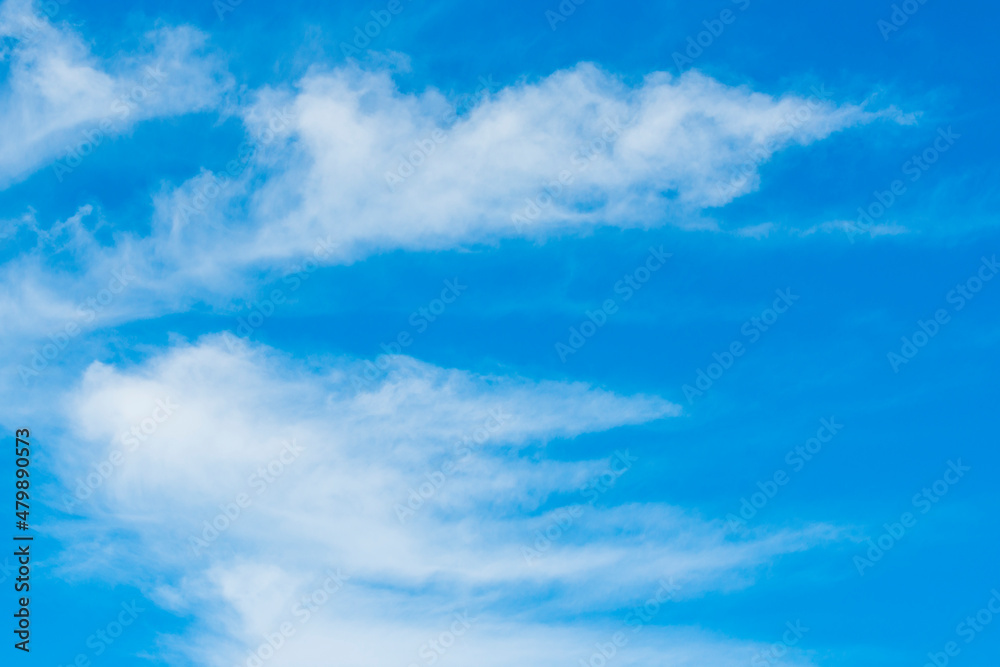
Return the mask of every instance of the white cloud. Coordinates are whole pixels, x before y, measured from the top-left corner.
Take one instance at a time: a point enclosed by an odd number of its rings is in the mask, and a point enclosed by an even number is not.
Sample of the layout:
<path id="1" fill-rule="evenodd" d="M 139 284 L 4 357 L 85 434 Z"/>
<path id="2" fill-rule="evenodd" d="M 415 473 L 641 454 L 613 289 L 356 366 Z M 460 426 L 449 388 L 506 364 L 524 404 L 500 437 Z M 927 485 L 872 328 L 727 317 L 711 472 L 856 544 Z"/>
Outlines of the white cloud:
<path id="1" fill-rule="evenodd" d="M 270 262 L 309 253 L 318 238 L 330 238 L 340 246 L 334 260 L 350 261 L 382 249 L 451 247 L 512 236 L 545 234 L 600 225 L 692 224 L 699 210 L 724 204 L 756 188 L 757 166 L 788 145 L 813 143 L 837 131 L 884 117 L 903 123 L 910 120 L 893 109 L 872 113 L 857 105 L 837 105 L 819 97 L 772 96 L 725 85 L 692 70 L 680 77 L 655 72 L 633 87 L 587 63 L 531 83 L 519 83 L 483 96 L 460 114 L 433 88 L 421 94 L 399 93 L 389 73 L 347 67 L 308 75 L 291 91 L 264 91 L 245 115 L 249 134 L 265 138 L 252 176 L 265 177 L 262 186 L 245 191 L 246 173 L 219 193 L 208 173 L 159 201 L 157 224 L 161 257 L 186 258 L 190 266 L 214 266 L 222 241 L 234 263 Z"/>
<path id="2" fill-rule="evenodd" d="M 658 397 L 620 395 L 580 384 L 483 377 L 399 357 L 383 379 L 357 386 L 363 370 L 350 360 L 325 360 L 307 368 L 264 348 L 228 347 L 218 337 L 171 350 L 127 370 L 94 363 L 71 398 L 70 433 L 59 449 L 60 475 L 70 489 L 98 487 L 77 509 L 84 517 L 60 528 L 75 549 L 63 571 L 119 577 L 144 587 L 162 606 L 197 618 L 196 635 L 172 643 L 175 650 L 196 652 L 205 664 L 230 665 L 292 614 L 296 598 L 313 590 L 327 568 L 341 569 L 351 580 L 269 664 L 325 664 L 332 653 L 345 665 L 417 663 L 420 646 L 468 608 L 480 621 L 441 663 L 546 664 L 579 652 L 582 659 L 616 626 L 562 626 L 560 618 L 582 610 L 599 614 L 645 599 L 658 579 L 673 576 L 683 587 L 682 597 L 746 586 L 776 556 L 810 548 L 836 535 L 827 525 L 734 538 L 720 524 L 662 504 L 628 504 L 602 492 L 587 502 L 615 464 L 613 452 L 562 460 L 546 455 L 545 443 L 676 415 L 680 409 Z M 36 248 L 3 267 L 12 290 L 0 304 L 16 325 L 3 336 L 18 343 L 73 322 L 83 330 L 184 308 L 189 299 L 236 294 L 251 269 L 268 268 L 311 254 L 320 239 L 335 251 L 323 261 L 349 262 L 381 249 L 452 247 L 518 235 L 540 235 L 599 225 L 691 224 L 701 211 L 752 190 L 760 162 L 787 145 L 808 143 L 879 116 L 859 107 L 730 88 L 694 72 L 677 79 L 655 73 L 633 88 L 588 64 L 496 92 L 456 116 L 440 93 L 401 94 L 388 74 L 349 68 L 310 74 L 292 91 L 263 91 L 243 115 L 254 149 L 225 182 L 209 171 L 160 196 L 150 236 L 118 235 L 114 245 L 101 245 L 94 231 L 102 215 L 89 206 L 45 230 L 29 216 L 17 224 L 36 234 Z M 93 121 L 149 59 L 103 71 L 72 36 L 51 27 L 56 70 L 73 62 L 94 82 L 67 99 L 41 91 L 8 98 L 36 105 L 51 129 L 32 140 L 42 155 Z M 633 641 L 627 664 L 653 664 L 668 653 L 682 664 L 744 664 L 756 646 L 678 629 L 656 629 Z M 14 54 L 12 80 L 31 81 L 48 56 L 23 43 Z M 80 303 L 107 290 L 113 275 L 129 266 L 131 278 L 91 320 L 82 319 Z M 410 176 L 390 189 L 385 178 L 414 147 L 435 146 Z M 160 32 L 153 53 L 189 53 L 193 32 Z M 251 501 L 216 539 L 204 525 L 231 509 L 243 493 Z M 179 91 L 157 113 L 197 108 L 204 98 Z M 573 179 L 548 205 L 537 197 L 565 169 Z M 303 448 L 268 481 L 257 469 L 287 456 L 290 440 Z M 511 220 L 533 198 L 538 212 L 520 229 Z M 0 165 L 19 175 L 34 167 L 0 155 Z M 57 251 L 63 256 L 60 271 L 46 264 Z"/>
<path id="3" fill-rule="evenodd" d="M 77 435 L 60 446 L 61 475 L 71 490 L 117 449 L 125 452 L 104 474 L 93 496 L 75 507 L 87 519 L 61 528 L 75 545 L 67 569 L 111 573 L 146 587 L 162 605 L 198 617 L 196 647 L 204 664 L 230 664 L 289 618 L 301 632 L 267 664 L 320 665 L 332 651 L 342 664 L 387 664 L 416 659 L 420 644 L 447 627 L 453 614 L 467 609 L 480 620 L 448 660 L 454 662 L 549 664 L 554 657 L 593 649 L 589 633 L 614 632 L 615 625 L 563 629 L 552 619 L 568 611 L 608 611 L 652 595 L 660 579 L 674 577 L 683 597 L 750 584 L 756 569 L 777 555 L 810 548 L 834 536 L 824 525 L 735 539 L 723 527 L 662 504 L 633 505 L 616 502 L 612 483 L 643 462 L 611 453 L 560 460 L 546 455 L 545 442 L 678 415 L 679 407 L 652 396 L 623 396 L 584 385 L 473 375 L 399 357 L 381 381 L 359 385 L 360 365 L 337 359 L 307 368 L 262 347 L 246 347 L 217 337 L 173 349 L 129 370 L 94 363 L 71 396 L 69 431 Z M 294 601 L 316 589 L 329 567 L 351 578 L 305 627 L 294 618 Z M 243 492 L 252 500 L 217 538 L 203 529 Z M 665 635 L 650 630 L 650 639 L 633 643 L 637 664 L 649 664 L 655 647 L 666 647 Z M 751 649 L 722 642 L 706 649 L 710 664 L 735 664 L 718 656 Z M 398 513 L 413 493 L 426 495 L 407 515 Z M 134 427 L 144 438 L 130 452 L 127 432 Z M 279 460 L 265 484 L 260 470 Z M 289 440 L 303 450 L 281 455 Z M 193 549 L 193 535 L 206 541 Z"/>
<path id="4" fill-rule="evenodd" d="M 0 151 L 0 187 L 6 187 L 57 157 L 61 160 L 54 166 L 56 177 L 61 179 L 98 145 L 131 128 L 137 121 L 210 108 L 218 103 L 225 77 L 217 60 L 202 53 L 207 37 L 192 28 L 160 28 L 145 35 L 138 54 L 120 54 L 105 62 L 93 54 L 83 39 L 66 25 L 55 22 L 37 11 L 31 0 L 8 0 L 0 6 L 0 36 L 10 41 L 2 55 L 7 71 L 0 87 L 0 123 L 5 129 Z"/>
<path id="5" fill-rule="evenodd" d="M 249 136 L 222 173 L 205 172 L 157 195 L 153 224 L 147 236 L 118 231 L 112 245 L 96 241 L 97 225 L 115 226 L 89 205 L 48 229 L 32 220 L 37 245 L 4 266 L 5 279 L 17 287 L 0 307 L 17 314 L 15 347 L 27 348 L 72 321 L 85 328 L 183 310 L 196 300 L 225 306 L 261 277 L 260 270 L 278 270 L 326 248 L 320 263 L 348 263 L 382 250 L 456 247 L 514 236 L 556 234 L 605 224 L 622 226 L 672 224 L 693 229 L 718 229 L 702 212 L 756 188 L 758 166 L 784 146 L 814 142 L 840 129 L 885 117 L 907 123 L 894 109 L 874 113 L 856 105 L 836 105 L 817 95 L 775 97 L 727 86 L 693 71 L 677 78 L 655 72 L 633 88 L 587 63 L 531 83 L 515 84 L 455 107 L 433 88 L 421 94 L 400 94 L 389 73 L 348 67 L 308 75 L 292 90 L 259 90 L 241 113 Z M 78 91 L 87 99 L 68 101 L 34 92 L 8 93 L 7 113 L 25 114 L 28 107 L 50 127 L 29 151 L 14 138 L 4 159 L 15 172 L 28 167 L 17 160 L 45 154 L 99 115 L 147 63 L 162 63 L 171 84 L 156 93 L 141 113 L 178 112 L 208 104 L 217 90 L 208 61 L 186 57 L 202 37 L 187 29 L 155 33 L 151 55 L 126 60 L 117 78 L 99 69 L 76 38 L 45 23 L 44 38 L 57 46 L 28 45 L 14 48 L 11 81 L 46 80 L 41 61 L 75 62 L 94 82 Z M 135 275 L 125 293 L 102 311 L 98 320 L 79 323 L 73 314 L 126 265 Z M 435 147 L 392 192 L 385 176 L 420 147 Z M 564 171 L 573 179 L 546 205 L 545 188 Z M 538 214 L 526 226 L 513 223 L 512 216 L 524 214 L 530 200 Z M 69 250 L 74 261 L 51 266 L 48 259 L 59 250 Z M 776 230 L 761 224 L 735 233 L 760 236 Z"/>
<path id="6" fill-rule="evenodd" d="M 734 230 L 734 234 L 738 236 L 758 239 L 763 238 L 767 238 L 776 226 L 773 222 L 760 223 L 760 224 L 743 227 Z"/>
<path id="7" fill-rule="evenodd" d="M 855 238 L 867 236 L 871 238 L 882 236 L 892 236 L 910 233 L 910 229 L 897 223 L 880 223 L 869 225 L 850 220 L 833 220 L 821 223 L 804 230 L 791 230 L 802 236 L 808 236 L 818 232 L 833 234 L 845 234 L 847 238 L 853 242 Z"/>

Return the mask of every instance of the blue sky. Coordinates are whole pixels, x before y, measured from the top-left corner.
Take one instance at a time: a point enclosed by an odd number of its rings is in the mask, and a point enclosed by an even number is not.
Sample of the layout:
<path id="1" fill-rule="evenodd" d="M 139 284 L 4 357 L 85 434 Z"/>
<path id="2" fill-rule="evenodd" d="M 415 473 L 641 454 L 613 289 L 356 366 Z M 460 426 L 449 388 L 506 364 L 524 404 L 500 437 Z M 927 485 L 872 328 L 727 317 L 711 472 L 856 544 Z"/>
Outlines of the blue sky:
<path id="1" fill-rule="evenodd" d="M 347 3 L 27 3 L 1 4 L 0 185 L 4 428 L 32 430 L 33 569 L 31 654 L 4 647 L 12 661 L 50 665 L 536 665 L 875 666 L 992 664 L 1000 642 L 990 606 L 1000 610 L 994 430 L 998 329 L 996 118 L 994 8 L 970 3 L 687 3 Z M 5 609 L 16 604 L 10 560 L 0 562 Z"/>

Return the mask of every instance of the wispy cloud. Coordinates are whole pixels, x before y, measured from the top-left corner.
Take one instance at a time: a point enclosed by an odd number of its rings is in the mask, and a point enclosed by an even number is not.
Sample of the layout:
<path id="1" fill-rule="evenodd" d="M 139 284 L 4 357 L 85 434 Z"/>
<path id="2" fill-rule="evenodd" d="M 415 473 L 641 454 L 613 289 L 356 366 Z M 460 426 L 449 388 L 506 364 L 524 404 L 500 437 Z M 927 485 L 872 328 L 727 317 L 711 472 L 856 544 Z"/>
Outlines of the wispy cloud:
<path id="1" fill-rule="evenodd" d="M 142 36 L 140 51 L 104 59 L 94 55 L 86 41 L 65 22 L 52 21 L 29 0 L 6 0 L 0 7 L 0 34 L 9 44 L 4 55 L 7 68 L 0 85 L 0 123 L 5 129 L 0 148 L 0 187 L 4 187 L 51 163 L 56 180 L 73 170 L 102 143 L 129 130 L 137 122 L 148 118 L 181 114 L 215 107 L 228 80 L 220 59 L 205 52 L 207 36 L 189 27 L 161 27 Z"/>
<path id="2" fill-rule="evenodd" d="M 386 377 L 368 389 L 351 384 L 352 362 L 341 359 L 309 369 L 266 348 L 247 346 L 230 337 L 212 337 L 196 345 L 180 346 L 128 370 L 95 364 L 69 399 L 68 431 L 79 435 L 61 444 L 62 474 L 69 488 L 121 445 L 132 424 L 140 423 L 167 396 L 178 414 L 157 424 L 88 501 L 71 508 L 88 520 L 62 526 L 77 545 L 106 544 L 98 550 L 82 547 L 67 556 L 66 568 L 83 572 L 112 565 L 123 579 L 151 586 L 162 605 L 177 605 L 199 617 L 203 633 L 221 633 L 220 646 L 251 642 L 269 627 L 279 627 L 297 594 L 326 568 L 337 567 L 352 578 L 338 603 L 317 614 L 310 640 L 300 640 L 275 664 L 310 664 L 331 645 L 344 646 L 327 631 L 351 618 L 370 627 L 345 655 L 394 655 L 376 636 L 420 637 L 456 610 L 448 606 L 460 599 L 485 620 L 467 639 L 474 655 L 484 655 L 514 628 L 535 633 L 546 621 L 542 608 L 613 609 L 644 593 L 650 582 L 669 576 L 684 582 L 690 595 L 706 589 L 741 587 L 752 581 L 754 569 L 779 554 L 807 549 L 835 537 L 832 528 L 821 526 L 736 539 L 718 522 L 706 522 L 669 506 L 602 503 L 591 506 L 538 562 L 526 562 L 520 547 L 551 522 L 550 511 L 580 502 L 572 496 L 607 471 L 612 454 L 562 461 L 545 456 L 545 442 L 678 415 L 679 407 L 653 396 L 623 396 L 585 385 L 474 375 L 398 357 Z M 412 521 L 400 523 L 393 508 L 446 459 L 458 457 L 463 461 Z M 216 524 L 222 534 L 193 556 L 188 546 L 216 516 L 242 511 L 248 518 Z M 462 436 L 477 430 L 491 410 L 506 415 L 500 428 L 480 442 Z M 538 612 L 512 626 L 503 614 L 540 594 Z M 440 611 L 421 619 L 384 614 L 388 602 L 402 610 L 417 603 Z M 289 440 L 301 451 L 283 473 L 278 454 Z M 250 477 L 273 476 L 266 493 L 255 494 Z M 259 597 L 276 586 L 284 597 L 264 605 Z M 231 661 L 239 656 L 220 649 L 212 654 Z M 234 509 L 241 492 L 254 500 Z M 110 531 L 117 536 L 112 543 L 95 538 Z"/>
<path id="3" fill-rule="evenodd" d="M 172 252 L 189 254 L 194 249 L 207 259 L 224 227 L 227 243 L 236 243 L 232 255 L 242 261 L 261 261 L 298 254 L 318 236 L 332 235 L 345 261 L 385 248 L 440 248 L 510 236 L 547 234 L 559 230 L 606 224 L 624 226 L 659 224 L 726 203 L 756 188 L 756 167 L 775 152 L 794 144 L 809 144 L 845 128 L 883 118 L 907 122 L 894 108 L 872 113 L 857 105 L 810 100 L 806 120 L 786 122 L 807 101 L 794 95 L 777 97 L 725 85 L 694 71 L 679 77 L 655 72 L 633 87 L 592 65 L 583 64 L 530 83 L 515 84 L 483 96 L 465 114 L 449 114 L 449 101 L 433 89 L 420 94 L 401 94 L 388 72 L 345 67 L 304 77 L 292 91 L 272 91 L 251 109 L 260 120 L 248 123 L 253 134 L 265 132 L 269 106 L 292 109 L 289 135 L 256 167 L 269 176 L 265 186 L 241 198 L 239 227 L 229 217 L 234 203 L 223 197 L 202 216 L 216 225 L 189 225 L 182 209 L 191 193 L 186 187 L 161 200 L 157 220 Z M 757 156 L 750 166 L 752 173 L 734 186 L 732 175 L 747 162 L 747 155 Z"/>

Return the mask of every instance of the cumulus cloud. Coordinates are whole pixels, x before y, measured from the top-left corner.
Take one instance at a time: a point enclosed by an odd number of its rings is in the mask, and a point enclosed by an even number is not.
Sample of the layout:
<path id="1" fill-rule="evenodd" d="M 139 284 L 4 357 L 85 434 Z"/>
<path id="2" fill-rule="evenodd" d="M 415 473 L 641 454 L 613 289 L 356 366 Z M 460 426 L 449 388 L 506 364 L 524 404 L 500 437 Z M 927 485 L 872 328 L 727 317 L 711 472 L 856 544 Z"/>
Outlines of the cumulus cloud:
<path id="1" fill-rule="evenodd" d="M 582 651 L 614 627 L 562 627 L 554 618 L 584 610 L 606 611 L 651 597 L 664 580 L 678 583 L 677 599 L 750 584 L 755 569 L 778 555 L 810 548 L 833 537 L 832 529 L 823 525 L 736 538 L 721 526 L 666 505 L 616 503 L 614 486 L 643 460 L 632 450 L 560 459 L 545 454 L 547 442 L 675 416 L 679 407 L 654 396 L 625 396 L 582 384 L 481 376 L 397 357 L 383 378 L 365 381 L 362 365 L 336 358 L 309 367 L 223 335 L 175 348 L 129 369 L 94 363 L 68 401 L 69 432 L 75 434 L 60 446 L 61 476 L 73 493 L 59 502 L 85 519 L 61 528 L 77 547 L 66 568 L 117 572 L 125 580 L 144 586 L 161 605 L 199 618 L 197 647 L 205 664 L 233 664 L 287 622 L 300 631 L 268 664 L 323 665 L 333 653 L 341 664 L 415 663 L 422 643 L 450 627 L 455 614 L 470 613 L 476 620 L 449 662 L 550 664 L 548 660 Z M 338 573 L 344 578 L 309 615 L 308 628 L 296 604 Z M 637 664 L 648 664 L 666 645 L 666 635 L 633 643 Z M 722 643 L 703 654 L 722 666 L 751 648 Z M 686 638 L 695 653 L 700 639 Z"/>
<path id="2" fill-rule="evenodd" d="M 0 83 L 0 121 L 5 129 L 0 151 L 0 187 L 6 187 L 56 158 L 55 176 L 60 179 L 87 157 L 94 147 L 145 119 L 207 109 L 217 104 L 226 78 L 219 61 L 203 52 L 207 36 L 191 28 L 159 28 L 144 35 L 139 53 L 121 54 L 105 61 L 93 54 L 85 41 L 69 27 L 42 14 L 30 0 L 8 0 L 0 6 L 0 35 L 4 40 L 5 75 Z M 53 2 L 46 6 L 61 7 Z"/>

